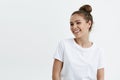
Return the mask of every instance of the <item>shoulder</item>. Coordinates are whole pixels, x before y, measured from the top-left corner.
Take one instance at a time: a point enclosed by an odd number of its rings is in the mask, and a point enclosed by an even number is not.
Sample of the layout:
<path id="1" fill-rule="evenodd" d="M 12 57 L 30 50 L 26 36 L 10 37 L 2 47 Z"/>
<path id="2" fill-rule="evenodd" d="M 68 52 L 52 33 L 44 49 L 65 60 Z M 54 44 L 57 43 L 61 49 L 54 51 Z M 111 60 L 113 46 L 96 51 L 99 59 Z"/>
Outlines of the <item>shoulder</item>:
<path id="1" fill-rule="evenodd" d="M 102 53 L 103 55 L 104 51 L 104 48 L 101 47 L 94 43 L 94 46 L 96 47 L 94 47 L 96 51 L 100 54 Z"/>

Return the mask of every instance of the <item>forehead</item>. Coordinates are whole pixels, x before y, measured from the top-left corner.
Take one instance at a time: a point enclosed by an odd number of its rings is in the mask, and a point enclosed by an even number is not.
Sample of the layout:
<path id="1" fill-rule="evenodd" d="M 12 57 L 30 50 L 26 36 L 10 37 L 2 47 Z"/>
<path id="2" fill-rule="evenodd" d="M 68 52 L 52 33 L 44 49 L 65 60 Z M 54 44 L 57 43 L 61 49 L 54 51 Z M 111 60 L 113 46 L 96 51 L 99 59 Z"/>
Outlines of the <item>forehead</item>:
<path id="1" fill-rule="evenodd" d="M 79 21 L 85 21 L 84 17 L 82 17 L 84 16 L 79 14 L 75 14 L 70 17 L 70 22 Z"/>

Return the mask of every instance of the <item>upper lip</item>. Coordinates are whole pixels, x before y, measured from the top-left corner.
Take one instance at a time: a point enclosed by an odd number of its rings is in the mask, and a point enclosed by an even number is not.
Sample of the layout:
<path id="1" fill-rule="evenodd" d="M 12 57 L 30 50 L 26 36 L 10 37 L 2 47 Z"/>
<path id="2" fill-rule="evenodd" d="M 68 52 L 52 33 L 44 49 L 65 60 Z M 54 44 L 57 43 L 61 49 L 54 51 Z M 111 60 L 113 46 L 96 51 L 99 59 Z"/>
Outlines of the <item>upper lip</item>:
<path id="1" fill-rule="evenodd" d="M 81 30 L 79 29 L 75 30 L 72 31 L 75 33 L 77 33 Z"/>

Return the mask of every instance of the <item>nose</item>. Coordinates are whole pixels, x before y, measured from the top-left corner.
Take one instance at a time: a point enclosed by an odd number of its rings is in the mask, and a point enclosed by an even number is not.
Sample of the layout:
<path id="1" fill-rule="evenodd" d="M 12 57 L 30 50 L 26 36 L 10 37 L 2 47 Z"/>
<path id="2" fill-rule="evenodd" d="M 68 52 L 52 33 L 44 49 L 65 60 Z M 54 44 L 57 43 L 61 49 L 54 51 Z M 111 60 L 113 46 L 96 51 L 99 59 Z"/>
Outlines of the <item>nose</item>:
<path id="1" fill-rule="evenodd" d="M 76 29 L 77 28 L 77 24 L 74 24 L 72 27 L 72 29 Z"/>

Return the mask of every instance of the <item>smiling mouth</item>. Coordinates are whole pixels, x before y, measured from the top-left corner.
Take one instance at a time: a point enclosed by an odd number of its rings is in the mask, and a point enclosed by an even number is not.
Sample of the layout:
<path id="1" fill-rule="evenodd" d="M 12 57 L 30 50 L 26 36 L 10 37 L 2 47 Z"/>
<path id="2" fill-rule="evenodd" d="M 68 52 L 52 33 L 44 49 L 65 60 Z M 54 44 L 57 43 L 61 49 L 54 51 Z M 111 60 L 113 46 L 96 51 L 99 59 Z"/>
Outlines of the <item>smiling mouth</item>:
<path id="1" fill-rule="evenodd" d="M 74 35 L 75 34 L 77 34 L 82 30 L 79 29 L 77 30 L 73 30 Z"/>

